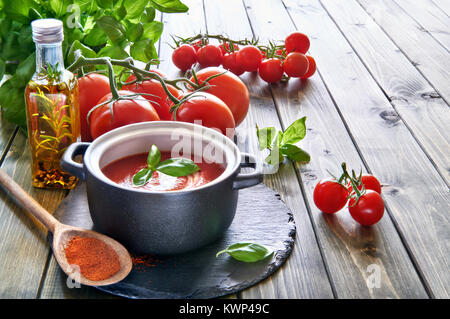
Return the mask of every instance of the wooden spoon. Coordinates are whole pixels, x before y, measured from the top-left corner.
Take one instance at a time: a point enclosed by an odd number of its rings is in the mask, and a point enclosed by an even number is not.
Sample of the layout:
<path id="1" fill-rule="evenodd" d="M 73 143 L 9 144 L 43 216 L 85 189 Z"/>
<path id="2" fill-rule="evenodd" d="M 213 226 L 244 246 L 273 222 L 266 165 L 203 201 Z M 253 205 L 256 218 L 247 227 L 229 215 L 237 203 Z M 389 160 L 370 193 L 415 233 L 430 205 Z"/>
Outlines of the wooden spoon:
<path id="1" fill-rule="evenodd" d="M 35 200 L 22 189 L 14 180 L 0 168 L 0 184 L 4 186 L 9 192 L 53 234 L 53 253 L 62 270 L 70 277 L 83 285 L 94 286 L 100 286 L 113 284 L 118 282 L 125 278 L 131 270 L 132 266 L 131 258 L 125 247 L 113 239 L 97 232 L 63 224 L 56 219 Z M 89 237 L 99 239 L 108 245 L 117 253 L 120 263 L 120 270 L 112 276 L 104 280 L 98 281 L 89 280 L 79 273 L 75 273 L 74 269 L 68 263 L 65 253 L 65 248 L 69 240 L 74 236 Z"/>

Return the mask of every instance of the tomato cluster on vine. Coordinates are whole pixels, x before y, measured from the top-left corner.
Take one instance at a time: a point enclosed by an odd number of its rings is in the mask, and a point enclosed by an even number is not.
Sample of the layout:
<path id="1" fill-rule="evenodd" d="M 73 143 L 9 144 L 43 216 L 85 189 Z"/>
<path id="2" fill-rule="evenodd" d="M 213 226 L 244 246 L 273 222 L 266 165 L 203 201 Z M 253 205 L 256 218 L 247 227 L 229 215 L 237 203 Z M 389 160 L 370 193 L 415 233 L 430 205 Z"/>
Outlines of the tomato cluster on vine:
<path id="1" fill-rule="evenodd" d="M 381 184 L 375 176 L 368 174 L 361 174 L 357 177 L 353 170 L 352 176 L 347 172 L 345 163 L 342 164 L 343 174 L 338 178 L 330 178 L 322 180 L 315 186 L 313 195 L 314 203 L 323 213 L 330 214 L 338 213 L 348 202 L 348 210 L 353 219 L 360 224 L 366 226 L 370 226 L 375 224 L 384 216 L 384 203 L 381 194 Z"/>
<path id="2" fill-rule="evenodd" d="M 193 67 L 198 63 L 201 68 L 215 66 L 222 66 L 236 75 L 239 76 L 246 72 L 258 72 L 259 76 L 265 81 L 269 83 L 275 83 L 292 77 L 305 79 L 310 77 L 316 72 L 316 63 L 313 57 L 306 54 L 310 46 L 310 41 L 307 35 L 300 32 L 294 32 L 287 36 L 283 44 L 276 44 L 272 42 L 267 45 L 259 45 L 257 40 L 234 40 L 226 38 L 220 35 L 199 35 L 189 38 L 174 38 L 176 46 L 172 55 L 172 62 L 182 71 L 187 71 Z M 221 42 L 218 45 L 210 43 L 210 39 L 215 39 Z"/>

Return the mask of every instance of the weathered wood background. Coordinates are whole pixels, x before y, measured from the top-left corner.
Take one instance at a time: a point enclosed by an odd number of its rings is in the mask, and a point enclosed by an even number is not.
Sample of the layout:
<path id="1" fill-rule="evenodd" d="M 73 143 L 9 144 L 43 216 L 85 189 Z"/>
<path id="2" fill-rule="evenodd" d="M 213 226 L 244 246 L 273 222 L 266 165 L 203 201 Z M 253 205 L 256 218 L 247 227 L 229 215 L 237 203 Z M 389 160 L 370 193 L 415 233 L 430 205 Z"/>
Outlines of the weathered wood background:
<path id="1" fill-rule="evenodd" d="M 231 297 L 232 298 L 449 298 L 450 290 L 449 262 L 450 162 L 449 131 L 450 73 L 450 4 L 444 0 L 282 0 L 187 0 L 190 13 L 161 15 L 165 29 L 159 45 L 162 70 L 169 76 L 179 75 L 171 62 L 170 34 L 189 36 L 201 32 L 224 33 L 232 38 L 257 37 L 263 42 L 270 39 L 281 40 L 292 31 L 299 30 L 309 35 L 311 42 L 310 54 L 317 60 L 318 72 L 308 80 L 291 79 L 287 84 L 268 85 L 251 73 L 241 77 L 248 86 L 251 96 L 250 112 L 241 127 L 253 132 L 255 125 L 285 128 L 298 117 L 307 116 L 308 133 L 300 145 L 311 154 L 311 163 L 301 166 L 286 162 L 277 174 L 267 176 L 265 182 L 279 193 L 294 214 L 297 230 L 297 238 L 292 256 L 280 270 L 260 284 Z M 11 199 L 5 192 L 0 191 L 0 298 L 108 298 L 112 297 L 93 288 L 69 289 L 66 285 L 66 277 L 59 269 L 50 251 L 45 230 Z M 386 212 L 380 223 L 372 227 L 360 227 L 345 211 L 331 217 L 321 214 L 312 202 L 312 192 L 316 182 L 327 175 L 327 170 L 336 171 L 344 160 L 351 167 L 375 174 L 382 181 Z M 29 145 L 22 131 L 2 120 L 0 124 L 0 164 L 18 183 L 49 210 L 54 211 L 67 192 L 35 189 L 31 186 Z M 379 266 L 381 277 L 380 288 L 367 285 L 373 263 Z M 256 137 L 253 133 L 247 140 L 248 151 L 258 154 Z"/>

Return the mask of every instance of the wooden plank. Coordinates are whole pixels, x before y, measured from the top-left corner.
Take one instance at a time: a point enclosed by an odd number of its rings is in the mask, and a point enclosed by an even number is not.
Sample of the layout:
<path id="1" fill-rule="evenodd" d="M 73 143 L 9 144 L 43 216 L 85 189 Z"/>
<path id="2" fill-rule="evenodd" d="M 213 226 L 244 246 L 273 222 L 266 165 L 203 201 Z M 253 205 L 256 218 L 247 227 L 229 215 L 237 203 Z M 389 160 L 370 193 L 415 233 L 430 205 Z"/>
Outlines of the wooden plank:
<path id="1" fill-rule="evenodd" d="M 437 173 L 408 130 L 396 113 L 378 86 L 323 8 L 317 0 L 305 0 L 300 4 L 295 1 L 284 0 L 289 12 L 297 27 L 310 35 L 312 42 L 310 50 L 316 59 L 321 75 L 352 135 L 353 139 L 370 170 L 386 185 L 383 195 L 388 210 L 400 232 L 401 236 L 431 295 L 440 298 L 449 298 L 450 276 L 448 270 L 448 258 L 449 254 L 448 237 L 449 231 L 448 210 L 450 203 L 448 187 Z"/>
<path id="2" fill-rule="evenodd" d="M 291 162 L 287 162 L 278 173 L 265 176 L 265 183 L 280 193 L 281 197 L 292 211 L 297 228 L 297 235 L 293 253 L 285 265 L 266 281 L 242 292 L 240 297 L 247 298 L 333 298 L 332 291 L 310 219 L 304 201 L 295 171 Z M 261 155 L 257 147 L 255 128 L 256 123 L 259 127 L 274 126 L 280 129 L 281 127 L 269 87 L 254 74 L 247 74 L 241 77 L 248 87 L 251 97 L 249 114 L 244 122 L 240 125 L 239 129 L 248 134 L 248 148 L 251 153 Z M 212 34 L 224 33 L 235 39 L 249 38 L 253 36 L 242 1 L 238 0 L 223 2 L 216 2 L 204 1 L 207 31 Z"/>
<path id="3" fill-rule="evenodd" d="M 396 3 L 410 16 L 428 32 L 443 46 L 448 50 L 450 50 L 450 17 L 438 7 L 430 0 L 423 0 L 419 1 L 415 0 L 395 0 Z"/>
<path id="4" fill-rule="evenodd" d="M 437 6 L 445 13 L 449 16 L 450 16 L 450 2 L 447 0 L 432 0 L 433 3 Z"/>
<path id="5" fill-rule="evenodd" d="M 380 26 L 424 76 L 448 104 L 450 104 L 450 87 L 447 80 L 450 76 L 450 61 L 448 51 L 443 47 L 427 32 L 410 17 L 404 11 L 400 10 L 397 4 L 391 1 L 381 0 L 357 0 L 375 21 Z"/>
<path id="6" fill-rule="evenodd" d="M 39 222 L 15 203 L 3 189 L 0 194 L 1 201 L 0 206 L 0 283 L 0 298 L 35 298 L 39 287 L 49 253 L 49 247 L 46 237 L 47 232 Z M 48 210 L 53 212 L 66 193 L 62 190 L 52 190 L 36 189 L 32 187 L 30 169 L 30 154 L 26 136 L 19 130 L 3 163 L 2 168 L 20 185 Z"/>
<path id="7" fill-rule="evenodd" d="M 427 295 L 389 216 L 385 216 L 379 224 L 371 228 L 360 227 L 345 210 L 334 216 L 322 215 L 313 203 L 312 194 L 317 181 L 328 176 L 327 170 L 337 172 L 341 162 L 346 161 L 349 166 L 358 169 L 364 165 L 319 75 L 316 75 L 306 81 L 291 79 L 287 85 L 272 85 L 272 91 L 284 128 L 296 119 L 306 115 L 308 131 L 306 138 L 301 144 L 311 155 L 312 160 L 308 165 L 296 166 L 299 171 L 315 227 L 335 289 L 338 298 L 423 298 Z M 262 40 L 281 39 L 296 29 L 282 4 L 276 1 L 267 1 L 261 4 L 254 1 L 246 1 L 248 14 L 254 31 Z M 371 275 L 370 269 L 376 265 L 381 269 L 380 288 L 371 288 L 367 283 Z"/>
<path id="8" fill-rule="evenodd" d="M 392 42 L 356 1 L 349 1 L 343 2 L 325 0 L 321 2 L 327 11 L 382 89 L 389 98 L 395 109 L 435 164 L 437 168 L 448 184 L 450 179 L 450 132 L 447 127 L 450 122 L 450 114 L 447 104 L 441 99 L 437 93 Z"/>

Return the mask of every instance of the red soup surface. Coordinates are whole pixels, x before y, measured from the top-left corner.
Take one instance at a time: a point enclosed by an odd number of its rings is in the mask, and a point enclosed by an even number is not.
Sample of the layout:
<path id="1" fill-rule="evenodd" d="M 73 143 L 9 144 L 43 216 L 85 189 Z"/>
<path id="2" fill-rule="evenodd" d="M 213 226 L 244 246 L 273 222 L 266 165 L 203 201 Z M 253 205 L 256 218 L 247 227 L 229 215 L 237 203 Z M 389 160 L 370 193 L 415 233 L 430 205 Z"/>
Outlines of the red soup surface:
<path id="1" fill-rule="evenodd" d="M 194 162 L 199 166 L 200 170 L 187 176 L 179 177 L 174 177 L 155 171 L 150 181 L 146 185 L 137 188 L 152 191 L 170 191 L 190 189 L 199 187 L 214 180 L 224 172 L 225 167 L 217 163 L 208 163 L 204 160 L 201 162 Z M 132 177 L 140 170 L 146 167 L 147 153 L 143 153 L 125 157 L 115 161 L 105 166 L 102 170 L 105 176 L 116 183 L 126 187 L 133 188 Z M 170 152 L 165 152 L 161 151 L 161 161 L 171 158 Z M 189 156 L 181 156 L 183 157 L 193 159 Z"/>

